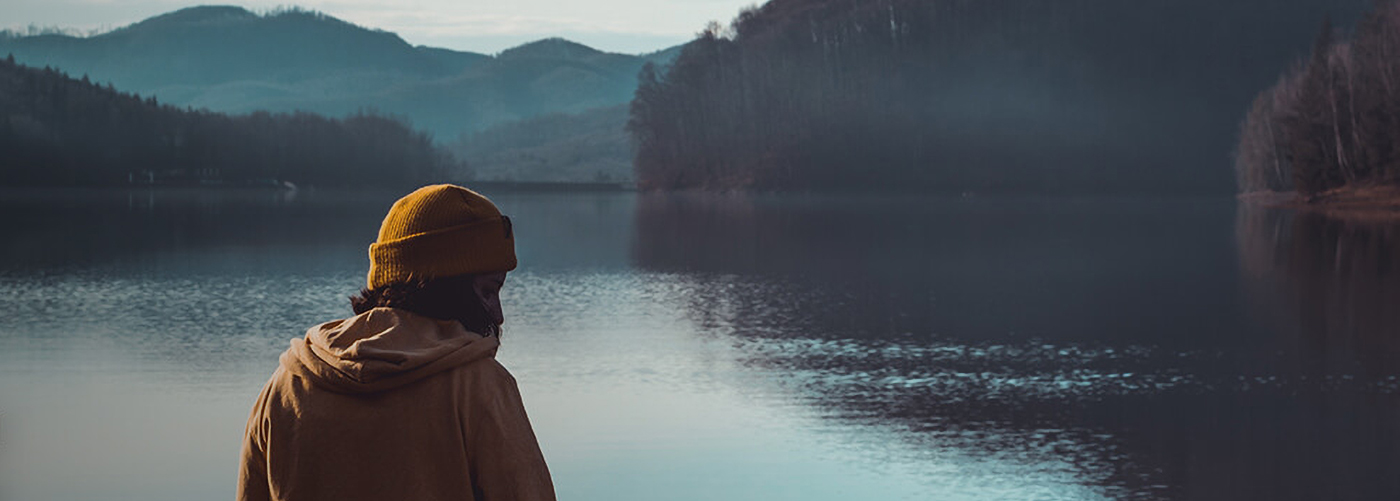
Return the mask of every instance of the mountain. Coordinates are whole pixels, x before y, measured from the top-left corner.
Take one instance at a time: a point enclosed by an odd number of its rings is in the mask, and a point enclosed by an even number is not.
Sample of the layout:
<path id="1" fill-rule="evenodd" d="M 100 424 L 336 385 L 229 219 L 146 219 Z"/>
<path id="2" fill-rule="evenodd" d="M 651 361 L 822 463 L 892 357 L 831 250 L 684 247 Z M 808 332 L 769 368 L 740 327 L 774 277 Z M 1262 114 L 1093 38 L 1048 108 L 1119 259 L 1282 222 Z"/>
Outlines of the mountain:
<path id="1" fill-rule="evenodd" d="M 30 36 L 0 35 L 0 55 L 12 54 L 19 63 L 39 67 L 48 66 L 155 98 L 165 103 L 222 112 L 281 111 L 301 110 L 341 117 L 365 109 L 402 117 L 444 141 L 497 124 L 550 113 L 572 113 L 629 102 L 635 89 L 637 72 L 646 61 L 666 58 L 664 53 L 641 56 L 606 53 L 562 39 L 543 40 L 507 50 L 495 56 L 410 45 L 395 34 L 361 27 L 318 12 L 290 8 L 260 15 L 239 7 L 205 6 L 178 10 L 88 38 L 54 34 Z"/>
<path id="2" fill-rule="evenodd" d="M 161 15 L 104 34 L 83 38 L 60 35 L 17 37 L 0 42 L 0 51 L 12 52 L 20 63 L 39 66 L 49 65 L 74 74 L 83 73 L 102 81 L 110 80 L 118 87 L 145 93 L 176 86 L 205 86 L 244 81 L 289 83 L 319 78 L 326 74 L 378 73 L 436 77 L 450 76 L 490 58 L 485 55 L 414 48 L 392 33 L 365 29 L 315 12 L 292 9 L 263 17 L 238 7 L 194 7 Z"/>

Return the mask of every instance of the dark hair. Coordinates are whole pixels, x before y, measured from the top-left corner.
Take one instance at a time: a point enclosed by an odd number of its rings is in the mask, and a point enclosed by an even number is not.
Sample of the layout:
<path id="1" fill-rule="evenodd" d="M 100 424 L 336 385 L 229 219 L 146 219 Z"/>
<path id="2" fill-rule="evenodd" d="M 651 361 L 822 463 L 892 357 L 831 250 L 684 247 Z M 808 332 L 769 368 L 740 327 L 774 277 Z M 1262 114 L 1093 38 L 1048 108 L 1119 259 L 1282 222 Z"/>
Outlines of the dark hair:
<path id="1" fill-rule="evenodd" d="M 390 307 L 404 310 L 426 317 L 443 320 L 455 320 L 468 330 L 487 336 L 500 336 L 500 326 L 494 323 L 474 287 L 475 275 L 461 275 L 408 283 L 396 283 L 376 288 L 362 289 L 358 295 L 349 297 L 354 314 L 360 314 L 377 307 Z"/>

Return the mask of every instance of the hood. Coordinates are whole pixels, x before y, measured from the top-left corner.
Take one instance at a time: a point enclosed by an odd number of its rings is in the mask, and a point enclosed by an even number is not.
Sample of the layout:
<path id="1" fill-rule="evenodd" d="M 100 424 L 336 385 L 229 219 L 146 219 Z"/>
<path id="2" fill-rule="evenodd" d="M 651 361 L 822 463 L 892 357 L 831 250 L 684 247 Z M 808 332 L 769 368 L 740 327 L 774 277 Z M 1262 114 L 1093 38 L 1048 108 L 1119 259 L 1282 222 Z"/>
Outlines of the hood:
<path id="1" fill-rule="evenodd" d="M 350 318 L 328 322 L 309 329 L 304 338 L 292 340 L 290 348 L 281 356 L 280 363 L 286 370 L 306 378 L 330 390 L 343 393 L 366 393 L 386 390 L 414 382 L 429 376 L 482 359 L 494 357 L 500 341 L 493 337 L 485 337 L 468 331 L 458 322 L 432 319 L 403 310 L 391 308 L 376 308 Z"/>

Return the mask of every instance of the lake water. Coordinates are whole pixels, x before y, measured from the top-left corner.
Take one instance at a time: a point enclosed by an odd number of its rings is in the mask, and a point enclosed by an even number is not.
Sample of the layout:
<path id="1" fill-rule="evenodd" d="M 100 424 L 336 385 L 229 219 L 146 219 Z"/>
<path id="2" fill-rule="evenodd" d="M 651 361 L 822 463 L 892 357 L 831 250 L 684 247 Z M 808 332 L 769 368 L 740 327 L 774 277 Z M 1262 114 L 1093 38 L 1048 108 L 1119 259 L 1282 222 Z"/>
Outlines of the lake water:
<path id="1" fill-rule="evenodd" d="M 503 290 L 507 319 L 500 360 L 515 373 L 562 499 L 581 500 L 1001 500 L 1396 499 L 1400 491 L 1400 225 L 1381 218 L 1347 221 L 1239 206 L 1232 198 L 1085 199 L 489 193 L 516 224 L 521 266 Z M 6 192 L 0 202 L 7 219 L 0 263 L 0 500 L 228 500 L 233 494 L 240 440 L 249 407 L 289 341 L 310 325 L 349 314 L 346 297 L 361 287 L 378 221 L 398 193 Z"/>

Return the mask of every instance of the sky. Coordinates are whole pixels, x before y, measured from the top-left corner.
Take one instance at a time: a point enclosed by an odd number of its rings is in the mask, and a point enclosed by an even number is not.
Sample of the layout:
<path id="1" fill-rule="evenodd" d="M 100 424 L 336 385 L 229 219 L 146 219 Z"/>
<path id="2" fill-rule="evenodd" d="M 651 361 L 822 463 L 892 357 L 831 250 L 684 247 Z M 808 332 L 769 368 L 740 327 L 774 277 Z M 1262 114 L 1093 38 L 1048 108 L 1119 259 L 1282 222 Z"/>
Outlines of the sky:
<path id="1" fill-rule="evenodd" d="M 398 33 L 408 43 L 491 54 L 527 42 L 558 35 L 605 51 L 642 54 L 688 41 L 712 19 L 726 23 L 743 7 L 759 3 L 754 0 L 318 0 L 251 0 L 235 4 L 258 12 L 290 5 L 316 10 L 359 25 Z M 202 3 L 190 0 L 3 0 L 4 6 L 0 11 L 0 28 L 23 29 L 29 26 L 70 28 L 83 31 L 115 29 L 152 16 Z"/>

